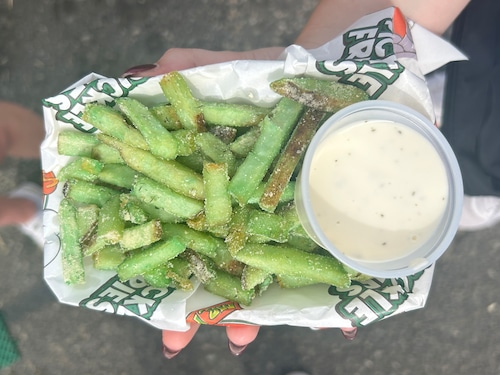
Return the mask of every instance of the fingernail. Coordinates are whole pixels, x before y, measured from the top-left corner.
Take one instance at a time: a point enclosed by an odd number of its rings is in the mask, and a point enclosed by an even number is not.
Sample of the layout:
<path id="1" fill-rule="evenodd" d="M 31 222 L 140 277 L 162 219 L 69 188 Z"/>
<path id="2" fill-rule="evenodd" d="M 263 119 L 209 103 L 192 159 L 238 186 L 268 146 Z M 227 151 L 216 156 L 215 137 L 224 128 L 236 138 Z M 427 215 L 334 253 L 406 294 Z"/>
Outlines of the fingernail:
<path id="1" fill-rule="evenodd" d="M 125 78 L 138 75 L 140 73 L 153 69 L 157 67 L 157 64 L 141 64 L 143 65 L 138 65 L 131 68 L 130 68 L 123 73 L 121 77 Z"/>
<path id="2" fill-rule="evenodd" d="M 230 351 L 233 355 L 238 356 L 247 348 L 247 345 L 237 345 L 230 341 L 228 341 L 228 346 Z"/>
<path id="3" fill-rule="evenodd" d="M 355 327 L 353 328 L 342 328 L 341 331 L 345 339 L 349 340 L 353 340 L 356 336 L 357 332 L 357 328 Z"/>
<path id="4" fill-rule="evenodd" d="M 181 350 L 174 351 L 170 350 L 167 346 L 163 346 L 163 354 L 167 359 L 171 359 L 173 358 L 180 353 Z"/>

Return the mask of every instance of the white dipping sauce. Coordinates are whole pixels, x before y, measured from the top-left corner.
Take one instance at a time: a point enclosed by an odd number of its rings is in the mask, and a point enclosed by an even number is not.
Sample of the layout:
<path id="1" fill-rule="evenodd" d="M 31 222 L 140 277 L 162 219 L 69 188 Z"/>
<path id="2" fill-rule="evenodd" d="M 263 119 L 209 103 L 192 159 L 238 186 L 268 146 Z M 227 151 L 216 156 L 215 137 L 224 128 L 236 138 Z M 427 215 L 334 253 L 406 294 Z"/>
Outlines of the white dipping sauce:
<path id="1" fill-rule="evenodd" d="M 359 260 L 376 262 L 396 259 L 405 256 L 425 242 L 439 223 L 448 201 L 448 184 L 447 175 L 441 158 L 427 139 L 416 131 L 399 123 L 387 121 L 365 121 L 344 127 L 327 136 L 319 146 L 312 159 L 310 175 L 311 203 L 319 225 L 331 242 L 348 257 Z"/>

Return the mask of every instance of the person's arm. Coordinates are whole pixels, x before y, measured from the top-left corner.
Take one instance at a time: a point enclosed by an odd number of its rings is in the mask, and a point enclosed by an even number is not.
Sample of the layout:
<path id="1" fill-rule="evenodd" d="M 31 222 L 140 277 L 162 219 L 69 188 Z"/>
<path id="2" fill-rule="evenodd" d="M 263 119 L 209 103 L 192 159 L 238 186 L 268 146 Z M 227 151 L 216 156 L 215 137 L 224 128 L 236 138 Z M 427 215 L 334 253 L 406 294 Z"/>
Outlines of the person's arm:
<path id="1" fill-rule="evenodd" d="M 321 0 L 314 10 L 305 26 L 297 38 L 295 43 L 309 49 L 318 47 L 335 37 L 357 20 L 363 16 L 393 6 L 398 7 L 406 17 L 411 19 L 436 34 L 442 34 L 453 22 L 470 0 L 352 0 Z"/>
<path id="2" fill-rule="evenodd" d="M 313 11 L 306 24 L 295 41 L 295 43 L 309 49 L 318 47 L 329 41 L 338 35 L 344 30 L 361 17 L 379 10 L 392 6 L 390 0 L 321 0 Z"/>
<path id="3" fill-rule="evenodd" d="M 318 47 L 332 39 L 361 17 L 370 13 L 392 6 L 400 8 L 404 15 L 436 34 L 441 34 L 446 31 L 470 0 L 332 0 L 321 0 L 312 13 L 308 21 L 296 39 L 295 43 L 309 49 Z M 233 60 L 268 60 L 277 59 L 285 48 L 280 46 L 238 52 L 232 51 L 212 51 L 201 49 L 192 49 L 174 48 L 167 50 L 159 60 L 155 63 L 129 69 L 123 76 L 151 76 L 163 74 L 173 70 L 179 70 Z"/>
<path id="4" fill-rule="evenodd" d="M 410 0 L 391 0 L 392 5 L 398 7 L 406 17 L 414 21 L 429 30 L 439 35 L 443 34 L 450 26 L 470 1 L 471 0 Z"/>

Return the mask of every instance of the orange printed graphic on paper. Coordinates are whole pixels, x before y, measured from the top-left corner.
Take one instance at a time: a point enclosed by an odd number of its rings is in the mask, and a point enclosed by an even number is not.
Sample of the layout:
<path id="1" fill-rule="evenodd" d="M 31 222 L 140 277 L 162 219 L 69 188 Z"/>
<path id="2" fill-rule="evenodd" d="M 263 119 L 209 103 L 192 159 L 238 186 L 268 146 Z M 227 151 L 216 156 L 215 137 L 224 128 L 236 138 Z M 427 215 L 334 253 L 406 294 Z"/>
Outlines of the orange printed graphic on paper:
<path id="1" fill-rule="evenodd" d="M 58 180 L 55 175 L 54 172 L 50 171 L 51 172 L 42 171 L 43 193 L 44 195 L 48 195 L 55 191 L 57 187 L 58 181 Z"/>
<path id="2" fill-rule="evenodd" d="M 213 325 L 219 324 L 223 319 L 229 315 L 234 311 L 242 309 L 240 305 L 235 302 L 228 301 L 221 303 L 201 309 L 192 312 L 187 316 L 186 321 L 189 323 L 193 323 Z"/>

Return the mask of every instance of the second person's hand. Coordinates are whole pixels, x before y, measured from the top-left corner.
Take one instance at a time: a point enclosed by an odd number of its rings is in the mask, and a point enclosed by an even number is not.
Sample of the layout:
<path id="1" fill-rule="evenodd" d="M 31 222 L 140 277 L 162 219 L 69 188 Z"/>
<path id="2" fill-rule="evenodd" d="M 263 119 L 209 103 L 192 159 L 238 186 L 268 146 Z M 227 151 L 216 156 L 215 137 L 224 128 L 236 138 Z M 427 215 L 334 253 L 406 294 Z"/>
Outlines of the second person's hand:
<path id="1" fill-rule="evenodd" d="M 171 71 L 182 70 L 202 66 L 236 60 L 276 60 L 285 49 L 282 47 L 270 47 L 255 50 L 238 52 L 230 51 L 213 51 L 202 49 L 193 49 L 173 48 L 166 51 L 163 55 L 156 63 L 139 65 L 128 69 L 121 77 L 140 76 L 147 77 L 165 74 Z"/>

